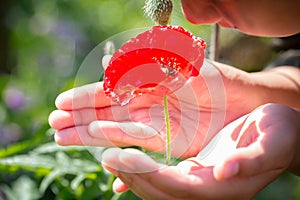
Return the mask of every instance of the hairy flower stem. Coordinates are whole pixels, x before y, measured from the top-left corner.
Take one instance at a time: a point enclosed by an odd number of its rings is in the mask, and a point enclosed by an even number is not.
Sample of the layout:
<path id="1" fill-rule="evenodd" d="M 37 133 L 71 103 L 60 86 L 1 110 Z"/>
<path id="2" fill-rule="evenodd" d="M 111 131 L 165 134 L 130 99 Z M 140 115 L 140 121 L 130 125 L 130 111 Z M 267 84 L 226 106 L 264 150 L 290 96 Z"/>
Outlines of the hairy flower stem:
<path id="1" fill-rule="evenodd" d="M 168 96 L 166 95 L 164 95 L 164 114 L 165 118 L 166 132 L 166 164 L 169 165 L 170 165 L 171 159 L 171 138 L 170 125 L 170 121 L 168 107 Z"/>
<path id="2" fill-rule="evenodd" d="M 170 17 L 172 12 L 173 6 L 172 0 L 146 0 L 145 3 L 144 9 L 145 15 L 149 16 L 153 21 L 159 25 L 165 25 L 170 24 Z"/>
<path id="3" fill-rule="evenodd" d="M 152 20 L 160 25 L 170 25 L 170 19 L 173 7 L 173 3 L 172 0 L 146 0 L 145 3 L 144 10 L 145 14 L 151 18 Z M 171 138 L 170 121 L 168 109 L 168 104 L 167 95 L 164 95 L 164 111 L 166 130 L 166 164 L 170 166 L 171 160 Z"/>

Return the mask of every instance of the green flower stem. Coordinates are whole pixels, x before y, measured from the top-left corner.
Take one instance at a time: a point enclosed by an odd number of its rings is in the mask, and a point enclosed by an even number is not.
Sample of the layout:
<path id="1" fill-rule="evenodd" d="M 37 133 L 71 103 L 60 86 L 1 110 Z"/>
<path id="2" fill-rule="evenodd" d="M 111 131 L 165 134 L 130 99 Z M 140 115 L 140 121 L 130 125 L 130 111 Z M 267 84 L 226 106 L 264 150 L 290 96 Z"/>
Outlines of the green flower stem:
<path id="1" fill-rule="evenodd" d="M 166 95 L 164 95 L 164 114 L 165 118 L 166 132 L 166 164 L 169 165 L 170 165 L 171 159 L 171 138 L 170 125 L 170 121 L 168 107 L 168 96 Z"/>

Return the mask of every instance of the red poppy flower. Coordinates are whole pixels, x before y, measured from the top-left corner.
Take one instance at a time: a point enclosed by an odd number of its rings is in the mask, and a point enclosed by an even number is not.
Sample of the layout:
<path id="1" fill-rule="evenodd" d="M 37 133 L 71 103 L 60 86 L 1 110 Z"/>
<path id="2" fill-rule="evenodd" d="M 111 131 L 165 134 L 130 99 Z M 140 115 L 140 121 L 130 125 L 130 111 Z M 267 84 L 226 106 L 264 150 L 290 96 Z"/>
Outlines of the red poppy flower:
<path id="1" fill-rule="evenodd" d="M 140 34 L 123 45 L 119 50 L 114 53 L 104 74 L 104 90 L 107 96 L 111 97 L 114 101 L 123 104 L 127 103 L 136 96 L 145 93 L 150 93 L 163 96 L 178 89 L 183 86 L 187 79 L 191 77 L 199 75 L 199 70 L 203 63 L 204 57 L 204 50 L 206 46 L 204 41 L 178 26 L 154 26 L 153 28 Z"/>

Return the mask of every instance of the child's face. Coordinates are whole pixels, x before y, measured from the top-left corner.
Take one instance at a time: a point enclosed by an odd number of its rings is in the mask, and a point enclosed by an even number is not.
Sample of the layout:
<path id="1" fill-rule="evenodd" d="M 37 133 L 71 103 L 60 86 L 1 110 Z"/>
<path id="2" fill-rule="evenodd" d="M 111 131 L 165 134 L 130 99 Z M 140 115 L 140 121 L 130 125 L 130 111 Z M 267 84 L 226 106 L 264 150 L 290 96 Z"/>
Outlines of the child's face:
<path id="1" fill-rule="evenodd" d="M 280 0 L 216 0 L 181 0 L 182 4 L 182 8 L 185 16 L 191 23 L 200 24 L 208 24 L 217 23 L 224 27 L 231 28 L 235 28 L 245 33 L 253 35 L 264 36 L 285 36 L 294 34 L 300 31 L 299 29 L 300 25 L 300 20 L 294 20 L 300 17 L 299 11 L 300 9 L 300 4 L 295 0 L 288 0 L 284 1 Z"/>

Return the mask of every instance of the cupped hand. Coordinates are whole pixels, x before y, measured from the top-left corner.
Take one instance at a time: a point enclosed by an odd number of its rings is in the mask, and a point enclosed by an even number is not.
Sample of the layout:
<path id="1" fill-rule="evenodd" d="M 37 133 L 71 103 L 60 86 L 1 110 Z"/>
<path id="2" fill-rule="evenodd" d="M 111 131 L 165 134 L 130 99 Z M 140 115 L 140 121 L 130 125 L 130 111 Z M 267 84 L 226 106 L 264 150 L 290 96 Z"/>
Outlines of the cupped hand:
<path id="1" fill-rule="evenodd" d="M 128 146 L 135 145 L 140 146 L 148 150 L 161 152 L 165 152 L 165 127 L 163 109 L 163 97 L 149 94 L 144 94 L 135 98 L 128 104 L 124 106 L 117 105 L 109 100 L 104 93 L 101 82 L 72 89 L 59 95 L 56 100 L 56 105 L 58 109 L 51 113 L 49 117 L 49 123 L 53 128 L 57 130 L 55 137 L 56 142 L 61 145 L 81 145 L 104 146 L 108 147 L 115 146 Z M 219 63 L 213 63 L 206 60 L 200 71 L 200 76 L 190 78 L 182 88 L 169 95 L 169 111 L 171 124 L 172 144 L 172 155 L 179 157 L 189 157 L 197 155 L 202 147 L 206 145 L 224 125 L 251 110 L 259 104 L 256 98 L 246 99 L 240 96 L 250 95 L 252 91 L 246 83 L 247 74 L 241 71 Z"/>
<path id="2" fill-rule="evenodd" d="M 116 148 L 109 149 L 103 154 L 102 161 L 103 166 L 118 177 L 113 186 L 115 191 L 122 192 L 130 189 L 139 196 L 144 199 L 251 199 L 264 187 L 279 176 L 284 171 L 288 169 L 299 169 L 299 154 L 297 151 L 300 141 L 299 136 L 299 126 L 300 112 L 282 105 L 274 104 L 270 104 L 261 107 L 231 123 L 220 131 L 221 137 L 209 144 L 206 148 L 210 146 L 212 149 L 207 149 L 204 157 L 202 152 L 196 157 L 187 159 L 176 166 L 167 166 L 159 164 L 146 155 L 139 151 L 134 149 L 127 149 L 123 150 Z"/>

